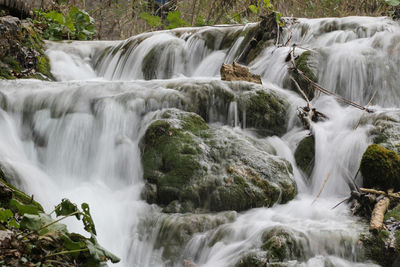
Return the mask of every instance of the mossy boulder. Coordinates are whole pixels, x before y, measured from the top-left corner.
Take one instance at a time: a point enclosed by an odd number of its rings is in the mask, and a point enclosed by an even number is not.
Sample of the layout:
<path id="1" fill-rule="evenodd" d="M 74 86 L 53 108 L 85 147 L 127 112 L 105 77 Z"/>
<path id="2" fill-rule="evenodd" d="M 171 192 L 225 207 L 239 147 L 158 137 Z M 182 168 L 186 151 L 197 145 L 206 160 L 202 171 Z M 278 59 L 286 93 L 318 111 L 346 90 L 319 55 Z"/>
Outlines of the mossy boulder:
<path id="1" fill-rule="evenodd" d="M 4 17 L 0 17 L 0 79 L 33 78 L 45 80 L 51 80 L 53 77 L 50 72 L 50 67 L 49 60 L 45 54 L 44 51 L 45 44 L 41 37 L 40 31 L 36 29 L 31 22 L 24 20 L 20 21 L 17 17 L 6 16 Z"/>
<path id="2" fill-rule="evenodd" d="M 315 74 L 313 64 L 312 58 L 312 54 L 310 51 L 306 51 L 296 58 L 295 62 L 297 69 L 301 71 L 308 78 L 314 82 L 317 82 L 318 80 Z M 303 77 L 296 71 L 292 69 L 289 73 L 294 79 L 307 96 L 310 101 L 314 98 L 314 94 L 315 88 Z M 292 80 L 288 79 L 283 86 L 291 89 L 291 90 L 300 94 L 295 84 Z"/>
<path id="3" fill-rule="evenodd" d="M 262 244 L 260 248 L 249 252 L 244 255 L 235 266 L 239 267 L 252 266 L 291 266 L 288 261 L 295 260 L 299 262 L 306 260 L 306 256 L 311 254 L 309 241 L 303 233 L 297 232 L 277 226 L 278 227 L 272 227 L 266 230 L 262 233 L 261 240 Z"/>
<path id="4" fill-rule="evenodd" d="M 145 189 L 143 196 L 150 202 L 154 202 L 164 207 L 164 212 L 191 212 L 195 210 L 208 211 L 216 211 L 233 210 L 240 211 L 255 207 L 270 206 L 277 202 L 284 203 L 294 198 L 297 192 L 296 185 L 293 178 L 293 170 L 289 162 L 274 155 L 275 151 L 271 146 L 246 136 L 233 132 L 229 128 L 215 129 L 210 129 L 201 117 L 196 114 L 170 109 L 162 113 L 148 128 L 142 142 L 144 177 L 148 183 L 155 185 L 151 191 Z"/>
<path id="5" fill-rule="evenodd" d="M 367 149 L 364 153 L 362 157 L 360 167 L 361 173 L 364 179 L 364 186 L 370 188 L 378 188 L 384 190 L 393 188 L 396 192 L 400 190 L 400 156 L 395 152 L 387 149 L 380 145 L 372 144 Z"/>
<path id="6" fill-rule="evenodd" d="M 182 250 L 189 240 L 197 233 L 205 232 L 214 229 L 223 224 L 232 222 L 236 217 L 236 212 L 223 212 L 225 213 L 211 214 L 179 214 L 163 215 L 157 236 L 155 249 L 163 248 L 163 255 L 164 260 L 168 260 L 176 263 L 182 254 Z"/>
<path id="7" fill-rule="evenodd" d="M 239 81 L 230 82 L 213 80 L 215 81 L 201 81 L 170 81 L 166 88 L 174 89 L 180 93 L 175 95 L 180 98 L 174 106 L 184 110 L 197 113 L 207 122 L 219 122 L 233 126 L 233 109 L 236 109 L 239 122 L 243 128 L 249 128 L 261 136 L 282 135 L 286 132 L 288 117 L 289 104 L 285 98 L 273 90 L 267 89 L 257 84 Z M 171 99 L 167 100 L 171 103 Z"/>
<path id="8" fill-rule="evenodd" d="M 400 262 L 400 252 L 398 244 L 400 243 L 400 231 L 395 231 L 395 242 L 394 246 L 393 246 L 389 231 L 383 230 L 378 233 L 369 233 L 361 237 L 361 241 L 363 245 L 365 252 L 365 257 L 370 260 L 374 261 L 384 267 L 388 267 L 397 266 Z"/>
<path id="9" fill-rule="evenodd" d="M 239 118 L 244 122 L 246 128 L 255 128 L 257 133 L 263 136 L 277 135 L 281 135 L 286 132 L 287 122 L 287 114 L 289 106 L 288 102 L 277 94 L 271 91 L 258 90 L 246 92 L 239 96 Z"/>
<path id="10" fill-rule="evenodd" d="M 313 136 L 308 136 L 302 140 L 301 141 L 297 147 L 294 155 L 297 166 L 302 170 L 307 177 L 310 177 L 312 173 L 314 167 L 315 153 L 315 140 Z"/>

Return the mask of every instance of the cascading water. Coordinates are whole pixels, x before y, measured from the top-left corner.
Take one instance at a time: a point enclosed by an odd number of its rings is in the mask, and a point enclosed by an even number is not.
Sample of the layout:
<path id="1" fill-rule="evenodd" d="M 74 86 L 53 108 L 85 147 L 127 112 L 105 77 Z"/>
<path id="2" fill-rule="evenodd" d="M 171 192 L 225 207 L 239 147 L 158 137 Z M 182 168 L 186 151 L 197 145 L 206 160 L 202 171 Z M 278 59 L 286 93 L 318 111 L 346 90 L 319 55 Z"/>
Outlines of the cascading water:
<path id="1" fill-rule="evenodd" d="M 49 210 L 64 197 L 90 204 L 101 244 L 122 258 L 120 266 L 178 266 L 194 263 L 200 266 L 234 266 L 250 253 L 262 256 L 263 238 L 283 232 L 290 234 L 294 253 L 287 262 L 288 266 L 373 266 L 365 260 L 357 243 L 360 233 L 365 230 L 365 224 L 348 215 L 346 207 L 331 208 L 350 193 L 348 182 L 356 174 L 362 153 L 371 141 L 369 133 L 373 125 L 366 123 L 357 124 L 363 118 L 376 116 L 339 104 L 331 97 L 321 96 L 313 100 L 313 105 L 328 117 L 328 121 L 312 124 L 315 141 L 315 166 L 309 181 L 297 167 L 293 154 L 298 144 L 309 132 L 302 129 L 297 122 L 296 108 L 306 104 L 299 96 L 285 89 L 288 64 L 284 62 L 291 48 L 268 46 L 250 64 L 251 71 L 262 75 L 264 86 L 258 86 L 240 82 L 219 82 L 219 69 L 222 63 L 231 63 L 239 58 L 249 41 L 246 37 L 257 25 L 242 26 L 193 28 L 143 34 L 120 42 L 97 42 L 49 43 L 48 54 L 51 60 L 52 72 L 59 82 L 21 81 L 1 81 L 0 140 L 0 163 L 15 177 L 13 182 L 35 197 Z M 299 193 L 296 199 L 284 205 L 276 205 L 271 208 L 259 208 L 240 213 L 228 212 L 201 214 L 164 214 L 158 206 L 146 204 L 141 195 L 144 185 L 140 143 L 150 123 L 162 115 L 162 110 L 174 108 L 189 111 L 198 111 L 192 106 L 200 105 L 206 100 L 207 121 L 212 127 L 241 140 L 254 139 L 277 155 L 291 163 Z M 307 50 L 314 52 L 313 65 L 321 85 L 365 106 L 377 90 L 374 102 L 376 113 L 395 112 L 400 95 L 400 85 L 398 77 L 400 62 L 400 26 L 387 18 L 352 17 L 340 19 L 300 19 L 284 30 L 279 44 L 297 44 L 297 53 Z M 282 137 L 257 137 L 246 129 L 246 110 L 240 112 L 236 100 L 226 103 L 218 97 L 219 91 L 240 98 L 241 91 L 267 89 L 282 96 L 290 103 L 287 131 Z M 174 231 L 180 232 L 185 222 L 196 224 L 206 218 L 207 223 L 191 234 L 187 242 L 178 246 L 178 255 L 166 259 L 165 254 L 171 250 Z M 326 185 L 317 201 L 312 203 L 328 176 Z M 72 220 L 68 225 L 72 231 L 80 231 Z"/>

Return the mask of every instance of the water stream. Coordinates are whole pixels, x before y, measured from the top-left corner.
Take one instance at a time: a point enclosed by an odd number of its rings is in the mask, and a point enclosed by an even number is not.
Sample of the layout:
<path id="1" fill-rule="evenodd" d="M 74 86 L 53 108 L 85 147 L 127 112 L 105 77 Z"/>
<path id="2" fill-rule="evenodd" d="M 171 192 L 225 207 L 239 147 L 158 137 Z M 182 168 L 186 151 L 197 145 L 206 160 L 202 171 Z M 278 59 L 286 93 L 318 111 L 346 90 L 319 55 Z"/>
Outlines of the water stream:
<path id="1" fill-rule="evenodd" d="M 321 96 L 313 100 L 313 105 L 330 118 L 326 121 L 314 124 L 313 129 L 316 142 L 315 167 L 309 181 L 297 167 L 293 155 L 298 144 L 309 132 L 302 129 L 297 120 L 296 108 L 306 104 L 297 94 L 286 89 L 288 47 L 266 47 L 249 66 L 252 72 L 262 75 L 265 88 L 283 96 L 290 102 L 289 121 L 286 134 L 280 137 L 255 137 L 246 127 L 246 114 L 240 116 L 236 101 L 225 107 L 215 99 L 209 110 L 208 123 L 214 128 L 220 128 L 240 138 L 249 136 L 273 147 L 277 154 L 292 163 L 299 193 L 295 200 L 269 208 L 259 208 L 240 213 L 234 212 L 208 214 L 210 221 L 219 219 L 224 222 L 193 235 L 182 247 L 177 260 L 163 258 L 169 240 L 162 240 L 163 247 L 159 245 L 165 223 L 180 225 L 186 220 L 184 215 L 162 213 L 159 207 L 147 204 L 140 196 L 144 185 L 139 144 L 149 124 L 166 108 L 191 109 L 180 101 L 189 95 L 182 88 L 189 90 L 222 88 L 231 92 L 246 83 L 228 83 L 219 80 L 219 69 L 222 63 L 231 63 L 239 56 L 246 40 L 245 34 L 257 25 L 251 24 L 244 26 L 233 26 L 193 28 L 143 34 L 124 41 L 99 42 L 49 43 L 48 53 L 57 82 L 45 82 L 32 80 L 0 81 L 0 163 L 14 176 L 14 182 L 42 203 L 48 212 L 65 196 L 78 203 L 85 202 L 90 204 L 97 230 L 99 242 L 122 259 L 120 266 L 182 266 L 183 262 L 192 262 L 200 266 L 234 266 L 247 252 L 261 253 L 261 237 L 265 231 L 279 227 L 291 233 L 299 250 L 298 257 L 287 262 L 288 266 L 375 266 L 365 260 L 357 242 L 360 234 L 367 228 L 365 223 L 350 215 L 345 204 L 333 210 L 333 206 L 349 195 L 348 180 L 353 178 L 357 171 L 362 153 L 372 141 L 370 135 L 371 125 L 363 124 L 353 130 L 362 116 L 370 116 L 355 108 L 344 106 L 331 97 Z M 386 18 L 352 17 L 340 19 L 299 19 L 283 32 L 280 43 L 297 44 L 297 54 L 309 49 L 315 53 L 313 65 L 320 84 L 362 105 L 366 105 L 377 89 L 373 107 L 380 114 L 389 109 L 396 111 L 400 98 L 400 25 Z M 82 232 L 80 225 L 72 220 L 67 223 L 70 230 Z M 320 197 L 313 203 L 327 176 L 330 177 Z"/>

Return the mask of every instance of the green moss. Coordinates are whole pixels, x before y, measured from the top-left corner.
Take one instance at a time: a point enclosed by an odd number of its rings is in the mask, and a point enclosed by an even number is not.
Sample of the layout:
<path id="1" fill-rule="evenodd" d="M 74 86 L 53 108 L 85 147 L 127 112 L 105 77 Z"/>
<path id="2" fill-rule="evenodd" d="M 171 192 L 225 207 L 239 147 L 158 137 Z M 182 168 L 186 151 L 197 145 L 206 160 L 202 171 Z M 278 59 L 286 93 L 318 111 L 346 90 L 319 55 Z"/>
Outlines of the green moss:
<path id="1" fill-rule="evenodd" d="M 294 259 L 300 260 L 302 256 L 302 250 L 297 243 L 295 238 L 294 238 L 293 234 L 280 227 L 276 227 L 263 233 L 262 238 L 263 244 L 262 249 L 267 252 L 267 257 L 269 262 L 281 262 L 289 260 Z"/>
<path id="2" fill-rule="evenodd" d="M 10 69 L 2 66 L 0 66 L 0 79 L 15 79 L 15 77 L 10 73 Z"/>
<path id="3" fill-rule="evenodd" d="M 52 77 L 52 75 L 50 71 L 50 63 L 48 57 L 44 55 L 45 56 L 38 56 L 37 59 L 37 63 L 36 67 L 37 71 L 38 71 L 44 75 L 48 77 Z"/>
<path id="4" fill-rule="evenodd" d="M 370 233 L 366 235 L 361 237 L 361 240 L 365 249 L 365 254 L 366 258 L 374 261 L 379 264 L 383 266 L 392 266 L 393 262 L 394 262 L 398 255 L 394 250 L 388 249 L 386 244 L 388 240 L 389 236 L 389 231 L 383 230 L 376 234 Z"/>
<path id="5" fill-rule="evenodd" d="M 387 220 L 391 218 L 391 217 L 398 221 L 400 221 L 400 206 L 398 206 L 396 207 L 390 211 L 386 213 L 384 219 Z"/>
<path id="6" fill-rule="evenodd" d="M 311 52 L 307 51 L 303 53 L 295 60 L 296 67 L 301 71 L 311 80 L 315 82 L 318 82 L 317 78 L 314 73 L 310 67 L 310 62 Z M 297 72 L 293 71 L 290 73 L 295 80 L 296 80 L 300 87 L 302 89 L 309 99 L 309 100 L 313 99 L 314 95 L 314 88 L 307 80 L 300 76 Z M 297 86 L 293 83 L 295 82 L 290 81 L 290 87 L 293 91 L 298 92 Z"/>
<path id="7" fill-rule="evenodd" d="M 14 57 L 9 56 L 4 59 L 6 60 L 4 60 L 6 64 L 8 64 L 9 67 L 13 70 L 18 73 L 21 73 L 21 67 L 18 61 L 13 58 Z"/>
<path id="8" fill-rule="evenodd" d="M 271 92 L 267 92 L 263 90 L 259 90 L 254 93 L 250 93 L 250 96 L 248 100 L 241 101 L 239 104 L 239 108 L 241 112 L 239 114 L 241 118 L 240 118 L 243 122 L 243 110 L 246 114 L 246 127 L 252 127 L 257 129 L 260 134 L 268 136 L 269 135 L 280 135 L 286 132 L 287 117 L 287 113 L 288 103 L 277 95 Z"/>
<path id="9" fill-rule="evenodd" d="M 308 179 L 311 175 L 314 167 L 315 151 L 315 140 L 313 136 L 308 136 L 301 141 L 296 149 L 295 154 L 294 153 L 296 163 L 299 168 L 306 174 Z"/>
<path id="10" fill-rule="evenodd" d="M 385 190 L 393 188 L 396 192 L 400 190 L 400 156 L 395 152 L 387 149 L 382 146 L 375 144 L 369 146 L 363 155 L 360 166 L 361 173 L 364 179 L 364 186 L 370 188 L 377 188 Z"/>

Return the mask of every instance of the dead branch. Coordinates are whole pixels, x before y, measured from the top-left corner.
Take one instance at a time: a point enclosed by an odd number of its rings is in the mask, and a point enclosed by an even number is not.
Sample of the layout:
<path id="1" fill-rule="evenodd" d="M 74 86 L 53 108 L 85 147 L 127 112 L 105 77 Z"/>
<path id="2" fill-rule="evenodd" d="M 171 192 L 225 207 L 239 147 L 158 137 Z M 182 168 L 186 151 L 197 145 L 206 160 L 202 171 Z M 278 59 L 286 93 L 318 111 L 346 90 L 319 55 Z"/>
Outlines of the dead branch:
<path id="1" fill-rule="evenodd" d="M 328 95 L 333 96 L 343 103 L 347 104 L 362 110 L 372 113 L 373 111 L 369 109 L 347 99 L 343 97 L 324 88 L 307 77 L 302 71 L 298 69 L 295 63 L 295 54 L 294 54 L 296 46 L 294 45 L 292 48 L 292 55 L 291 57 L 292 69 L 309 83 L 317 90 L 323 93 Z"/>
<path id="2" fill-rule="evenodd" d="M 328 176 L 326 178 L 323 183 L 321 188 L 318 194 L 312 203 L 313 204 L 315 203 L 320 196 L 324 189 L 328 180 L 329 180 L 331 173 L 329 172 Z"/>
<path id="3" fill-rule="evenodd" d="M 400 192 L 395 193 L 391 192 L 386 193 L 386 192 L 373 189 L 364 188 L 360 188 L 360 191 L 364 193 L 368 193 L 378 195 L 383 195 L 388 197 L 397 198 L 395 199 L 400 199 Z"/>
<path id="4" fill-rule="evenodd" d="M 382 199 L 377 202 L 372 212 L 371 216 L 370 227 L 370 231 L 375 231 L 379 232 L 382 229 L 383 225 L 384 216 L 389 206 L 390 202 L 389 198 L 387 197 L 386 197 Z"/>

